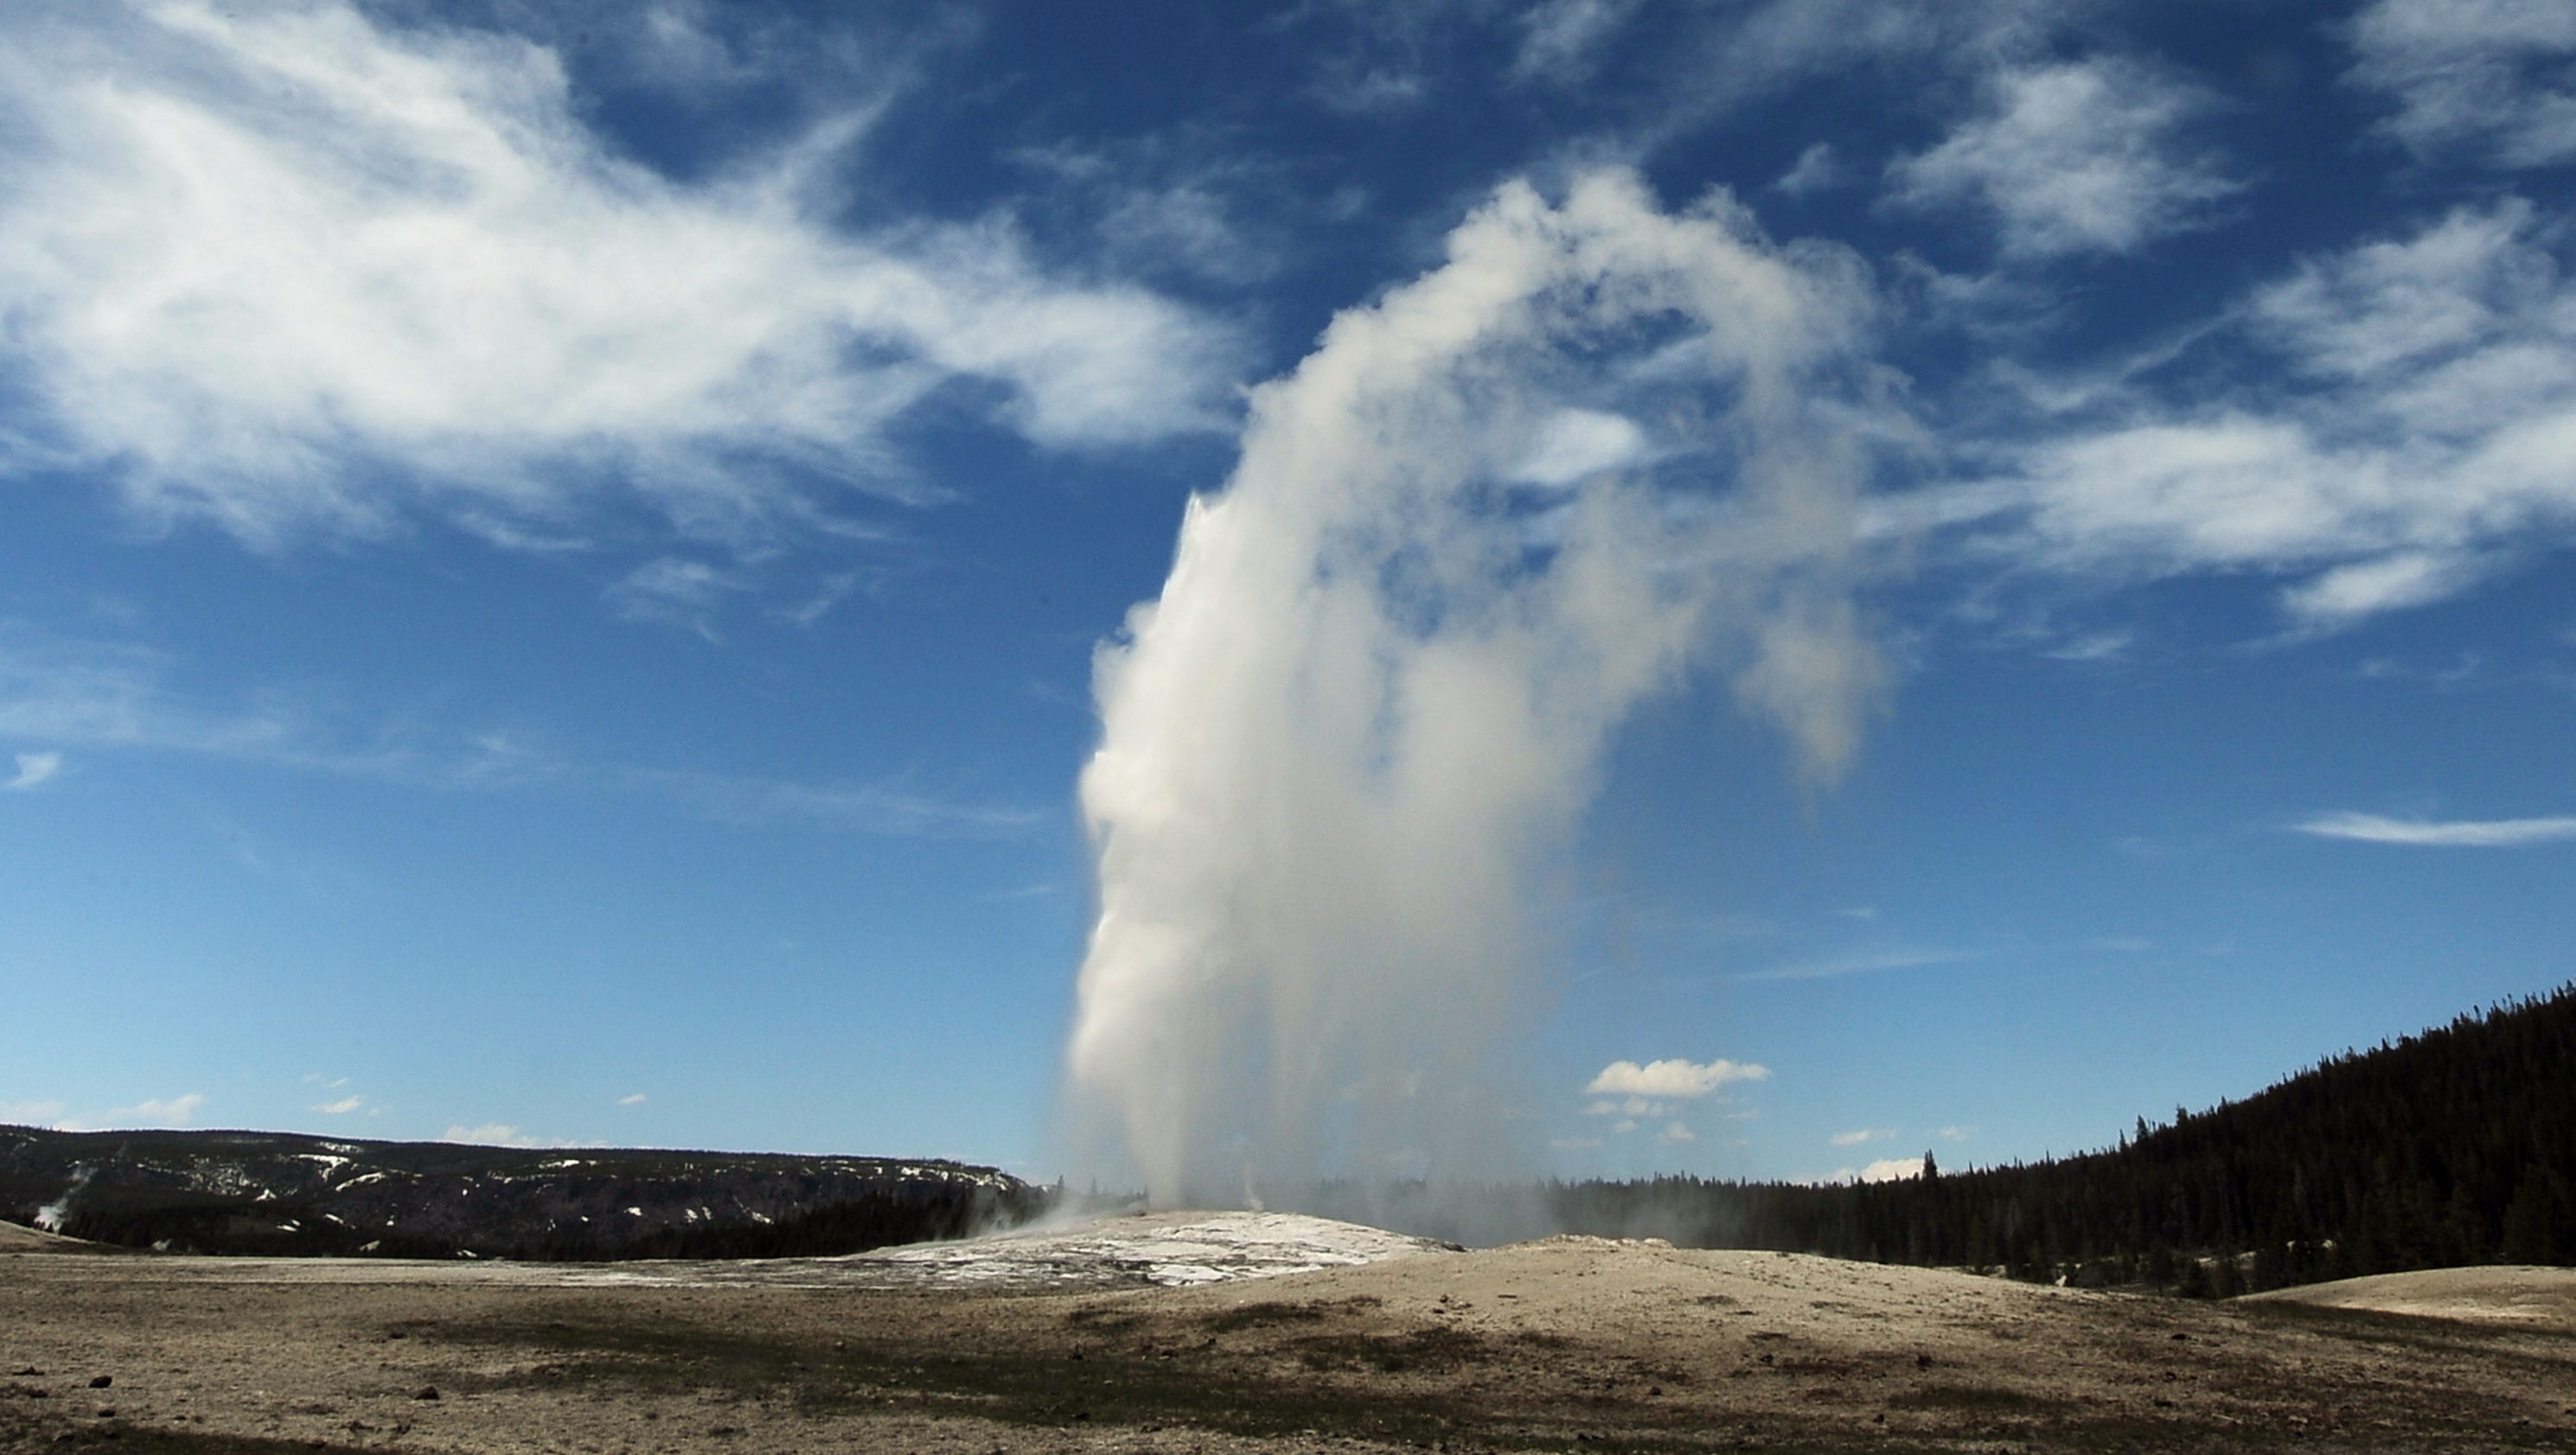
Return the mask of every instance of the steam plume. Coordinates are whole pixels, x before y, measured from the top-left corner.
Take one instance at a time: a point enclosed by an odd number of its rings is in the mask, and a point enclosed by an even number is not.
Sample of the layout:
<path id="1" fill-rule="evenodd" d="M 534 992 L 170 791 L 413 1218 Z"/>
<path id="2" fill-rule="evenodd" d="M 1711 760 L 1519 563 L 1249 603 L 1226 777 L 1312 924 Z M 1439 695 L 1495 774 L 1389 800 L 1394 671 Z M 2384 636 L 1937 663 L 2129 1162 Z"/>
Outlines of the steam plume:
<path id="1" fill-rule="evenodd" d="M 1190 502 L 1169 581 L 1096 656 L 1095 687 L 1105 735 L 1079 786 L 1097 857 L 1099 912 L 1082 968 L 1067 1067 L 1075 1125 L 1093 1153 L 1165 1204 L 1296 1200 L 1320 1178 L 1492 1176 L 1520 1150 L 1507 1049 L 1525 1026 L 1543 957 L 1526 906 L 1594 794 L 1606 744 L 1633 708 L 1698 667 L 1728 671 L 1741 703 L 1787 730 L 1808 773 L 1830 778 L 1851 754 L 1883 676 L 1848 598 L 1855 500 L 1881 410 L 1853 359 L 1868 289 L 1844 254 L 1766 245 L 1725 197 L 1666 214 L 1629 173 L 1582 176 L 1554 203 L 1525 183 L 1507 184 L 1450 235 L 1444 265 L 1333 322 L 1296 371 L 1253 392 L 1238 465 L 1222 491 Z"/>
<path id="2" fill-rule="evenodd" d="M 64 1231 L 74 1205 L 95 1175 L 95 1168 L 80 1167 L 65 1190 L 56 1200 L 39 1208 L 34 1216 L 34 1226 L 43 1231 L 60 1233 Z"/>

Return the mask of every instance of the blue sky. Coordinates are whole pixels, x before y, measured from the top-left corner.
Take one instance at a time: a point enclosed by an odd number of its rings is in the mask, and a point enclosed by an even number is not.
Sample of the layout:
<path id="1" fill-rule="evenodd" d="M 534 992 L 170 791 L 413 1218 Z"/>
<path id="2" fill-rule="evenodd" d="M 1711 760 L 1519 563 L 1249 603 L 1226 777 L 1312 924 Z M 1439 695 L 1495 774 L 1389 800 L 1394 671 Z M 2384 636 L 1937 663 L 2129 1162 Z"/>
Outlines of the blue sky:
<path id="1" fill-rule="evenodd" d="M 1831 712 L 1810 711 L 1815 657 L 1707 642 L 1619 701 L 1559 833 L 1526 847 L 1513 1109 L 1550 1171 L 1820 1177 L 1922 1153 L 1981 1163 L 2103 1145 L 2134 1120 L 2246 1093 L 2319 1057 L 2566 980 L 2576 891 L 2576 13 L 2547 0 L 1857 3 L 1408 0 L 1142 11 L 1108 4 L 30 3 L 0 18 L 0 1119 L 944 1155 L 1056 1172 L 1059 1083 L 1097 888 L 1077 776 L 1102 740 L 1093 653 L 1163 588 L 1187 501 L 1256 474 L 1248 389 L 1293 376 L 1337 317 L 1395 319 L 1523 192 L 1549 227 L 1594 195 L 1799 290 L 1796 308 L 1743 314 L 1745 377 L 1793 359 L 1803 438 L 1847 446 L 1796 610 L 1832 626 Z M 1671 521 L 1733 507 L 1672 484 L 1740 416 L 1637 400 L 1654 319 L 1549 351 L 1510 386 L 1562 406 L 1510 478 L 1538 493 L 1627 478 Z"/>

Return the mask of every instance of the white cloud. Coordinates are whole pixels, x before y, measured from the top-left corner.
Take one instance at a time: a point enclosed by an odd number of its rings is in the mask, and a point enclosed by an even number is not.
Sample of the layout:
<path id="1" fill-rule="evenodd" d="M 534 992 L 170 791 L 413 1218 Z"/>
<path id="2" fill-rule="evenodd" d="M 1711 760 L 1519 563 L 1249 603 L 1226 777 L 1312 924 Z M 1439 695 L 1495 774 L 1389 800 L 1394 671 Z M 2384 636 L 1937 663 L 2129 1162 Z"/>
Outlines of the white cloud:
<path id="1" fill-rule="evenodd" d="M 47 1124 L 64 1110 L 65 1104 L 59 1100 L 0 1102 L 0 1123 L 41 1126 Z"/>
<path id="2" fill-rule="evenodd" d="M 2456 212 L 2396 239 L 2373 241 L 2305 263 L 2234 308 L 2220 327 L 2267 345 L 2316 386 L 2277 400 L 2174 409 L 2143 401 L 2022 447 L 2015 475 L 1930 492 L 1891 506 L 1883 518 L 1931 528 L 1978 521 L 2011 522 L 1984 544 L 2021 560 L 2099 579 L 2138 579 L 2205 571 L 2264 572 L 2285 579 L 2280 602 L 2301 631 L 2321 631 L 2452 596 L 2576 529 L 2576 291 L 2551 253 L 2561 240 L 2528 203 L 2513 200 Z"/>
<path id="3" fill-rule="evenodd" d="M 624 619 L 678 625 L 712 641 L 716 639 L 709 618 L 727 596 L 744 590 L 744 583 L 734 576 L 704 562 L 665 557 L 642 564 L 603 592 L 603 597 Z"/>
<path id="4" fill-rule="evenodd" d="M 2198 91 L 2122 60 L 2098 58 L 2005 72 L 1993 83 L 1990 113 L 1963 124 L 1936 148 L 1891 163 L 1889 201 L 1918 210 L 1973 205 L 1994 215 L 2007 256 L 2037 258 L 2086 253 L 2133 254 L 2160 236 L 2208 223 L 2211 204 L 2239 189 L 2209 157 L 2185 154 L 2175 132 L 2208 104 Z"/>
<path id="5" fill-rule="evenodd" d="M 142 1127 L 185 1127 L 206 1101 L 204 1094 L 192 1092 L 165 1099 L 148 1099 L 130 1106 L 112 1108 L 93 1116 L 85 1115 L 57 1122 L 57 1128 L 63 1130 L 106 1130 Z"/>
<path id="6" fill-rule="evenodd" d="M 2476 821 L 2438 821 L 2396 818 L 2357 812 L 2338 812 L 2319 815 L 2295 826 L 2298 831 L 2315 836 L 2372 843 L 2440 847 L 2509 847 L 2576 839 L 2576 816 Z"/>
<path id="7" fill-rule="evenodd" d="M 1921 1177 L 1923 1169 L 1923 1157 L 1875 1160 L 1858 1171 L 1859 1180 L 1874 1183 Z"/>
<path id="8" fill-rule="evenodd" d="M 2055 660 L 2071 662 L 2101 662 L 2119 658 L 2135 643 L 2135 633 L 2124 630 L 2107 630 L 2085 634 L 2043 651 L 2043 655 Z"/>
<path id="9" fill-rule="evenodd" d="M 1939 1138 L 1956 1142 L 1966 1140 L 1975 1128 L 1950 1125 L 1941 1128 L 1936 1134 Z"/>
<path id="10" fill-rule="evenodd" d="M 1830 1144 L 1837 1147 L 1861 1145 L 1891 1138 L 1896 1134 L 1894 1129 L 1876 1128 L 1865 1128 L 1833 1134 L 1830 1138 Z"/>
<path id="11" fill-rule="evenodd" d="M 952 379 L 997 385 L 999 420 L 1046 447 L 1113 445 L 1221 423 L 1231 346 L 1224 331 L 1143 290 L 1057 281 L 1007 225 L 916 223 L 862 236 L 834 230 L 807 195 L 848 153 L 828 129 L 779 160 L 678 184 L 620 157 L 591 132 L 555 52 L 499 33 L 391 28 L 341 0 L 236 13 L 198 0 L 84 3 L 13 6 L 0 26 L 0 87 L 11 144 L 0 166 L 0 310 L 38 412 L 27 427 L 70 457 L 115 468 L 130 505 L 150 519 L 204 518 L 261 543 L 314 529 L 378 532 L 426 510 L 505 540 L 554 528 L 603 492 L 632 487 L 691 534 L 736 539 L 804 503 L 785 477 L 802 474 L 901 499 L 922 493 L 884 439 L 892 420 Z"/>
<path id="12" fill-rule="evenodd" d="M 644 1104 L 648 1099 L 647 1094 L 640 1092 L 636 1092 L 617 1098 L 616 1104 L 622 1107 L 630 1107 Z"/>
<path id="13" fill-rule="evenodd" d="M 1525 31 L 1510 72 L 1515 79 L 1564 85 L 1579 83 L 1590 75 L 1598 47 L 1626 21 L 1637 0 L 1543 0 L 1519 17 Z"/>
<path id="14" fill-rule="evenodd" d="M 1739 1081 L 1767 1081 L 1772 1072 L 1758 1064 L 1733 1062 L 1723 1058 L 1700 1064 L 1684 1059 L 1665 1059 L 1643 1064 L 1626 1060 L 1615 1061 L 1601 1070 L 1584 1089 L 1586 1095 L 1630 1095 L 1647 1098 L 1694 1099 L 1709 1096 L 1724 1086 Z"/>
<path id="15" fill-rule="evenodd" d="M 1804 149 L 1791 169 L 1772 184 L 1775 189 L 1795 197 L 1828 190 L 1840 183 L 1843 174 L 1833 148 L 1826 142 L 1817 142 Z"/>
<path id="16" fill-rule="evenodd" d="M 344 1115 L 361 1109 L 366 1103 L 366 1098 L 360 1095 L 353 1094 L 333 1101 L 314 1105 L 309 1109 L 327 1115 Z"/>
<path id="17" fill-rule="evenodd" d="M 1811 980 L 1943 966 L 1964 962 L 1968 955 L 1948 950 L 1898 950 L 1865 951 L 1752 972 L 1736 977 L 1743 982 L 1773 982 Z"/>
<path id="18" fill-rule="evenodd" d="M 0 783 L 0 791 L 20 791 L 33 789 L 55 778 L 62 767 L 63 757 L 58 750 L 15 754 L 16 774 L 5 783 Z"/>
<path id="19" fill-rule="evenodd" d="M 1671 1122 L 1658 1135 L 1658 1140 L 1670 1144 L 1680 1144 L 1693 1142 L 1697 1140 L 1696 1134 L 1687 1126 L 1678 1122 Z"/>
<path id="20" fill-rule="evenodd" d="M 1174 273 L 1231 286 L 1256 283 L 1275 275 L 1291 261 L 1284 235 L 1317 216 L 1317 199 L 1278 167 L 1249 157 L 1239 138 L 1209 128 L 1185 127 L 1136 140 L 1089 146 L 1061 143 L 1020 149 L 1011 159 L 1052 182 L 1052 188 L 1019 204 L 1029 229 L 1059 247 L 1086 233 L 1096 240 L 1105 256 L 1127 275 L 1145 277 Z"/>
<path id="21" fill-rule="evenodd" d="M 2355 378 L 2376 378 L 2397 367 L 2441 359 L 2512 330 L 2550 302 L 2555 273 L 2548 256 L 2528 243 L 2533 208 L 2522 199 L 2508 199 L 2485 210 L 2460 209 L 2404 240 L 2378 240 L 2299 265 L 2288 278 L 2258 290 L 2248 306 L 2253 323 L 2308 373 Z"/>
<path id="22" fill-rule="evenodd" d="M 1738 106 L 1814 75 L 1846 72 L 1867 65 L 1938 66 L 2020 50 L 2065 15 L 2061 0 L 1758 0 L 1754 4 L 1701 7 L 1707 28 L 1700 43 L 1676 53 L 1690 78 L 1688 117 Z"/>
<path id="23" fill-rule="evenodd" d="M 527 1147 L 545 1145 L 521 1132 L 519 1128 L 511 1124 L 487 1123 L 473 1126 L 458 1124 L 449 1126 L 437 1139 L 444 1142 L 501 1147 Z"/>
<path id="24" fill-rule="evenodd" d="M 2358 15 L 2347 32 L 2357 58 L 2348 80 L 2394 97 L 2399 107 L 2385 129 L 2420 157 L 2467 150 L 2503 167 L 2535 167 L 2576 159 L 2576 10 L 2559 0 L 2377 0 Z"/>

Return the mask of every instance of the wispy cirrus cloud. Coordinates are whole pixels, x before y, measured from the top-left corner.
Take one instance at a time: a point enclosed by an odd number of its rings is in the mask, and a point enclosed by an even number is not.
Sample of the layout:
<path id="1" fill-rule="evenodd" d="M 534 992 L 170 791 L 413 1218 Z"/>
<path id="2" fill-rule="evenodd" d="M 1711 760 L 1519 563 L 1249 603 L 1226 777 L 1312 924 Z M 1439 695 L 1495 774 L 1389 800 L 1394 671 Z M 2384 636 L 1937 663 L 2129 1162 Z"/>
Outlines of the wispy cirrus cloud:
<path id="1" fill-rule="evenodd" d="M 2544 166 L 2576 158 L 2576 11 L 2556 0 L 2375 0 L 2353 19 L 2345 32 L 2356 57 L 2348 82 L 2390 96 L 2398 103 L 2384 130 L 2421 158 L 2466 151 L 2494 165 L 2511 168 Z"/>
<path id="2" fill-rule="evenodd" d="M 308 701 L 280 691 L 249 691 L 225 698 L 190 693 L 172 685 L 175 664 L 166 655 L 130 645 L 61 639 L 0 620 L 0 734 L 91 746 L 231 759 L 314 773 L 378 779 L 440 792 L 604 792 L 658 800 L 713 821 L 746 825 L 795 824 L 844 833 L 967 838 L 1016 836 L 1046 822 L 1047 814 L 1021 805 L 967 800 L 900 780 L 808 780 L 589 760 L 504 729 L 444 729 L 411 722 L 363 723 L 345 708 Z"/>
<path id="3" fill-rule="evenodd" d="M 2566 232 L 2529 202 L 2509 197 L 2301 262 L 2241 299 L 2199 337 L 2288 367 L 2290 379 L 2255 397 L 2183 402 L 2123 383 L 2001 453 L 2015 466 L 1988 478 L 1890 500 L 1881 507 L 1889 529 L 1961 530 L 1984 551 L 2075 580 L 2103 584 L 2207 573 L 2259 573 L 2278 579 L 2281 607 L 2296 634 L 2316 634 L 2458 595 L 2551 545 L 2576 539 L 2576 283 L 2560 265 Z"/>
<path id="4" fill-rule="evenodd" d="M 1591 77 L 1598 51 L 1614 36 L 1635 9 L 1637 0 L 1542 0 L 1517 17 L 1523 33 L 1508 74 L 1516 81 L 1561 86 L 1578 85 Z"/>
<path id="5" fill-rule="evenodd" d="M 2184 125 L 2211 104 L 2198 88 L 2120 59 L 2099 58 L 2005 70 L 1992 81 L 1988 111 L 1960 125 L 1937 146 L 1890 164 L 1888 202 L 1915 210 L 1970 206 L 1993 217 L 2004 255 L 2026 260 L 2090 253 L 2129 254 L 2170 233 L 2207 224 L 2215 203 L 2240 189 L 2212 156 L 2192 150 L 2179 135 Z"/>
<path id="6" fill-rule="evenodd" d="M 57 777 L 63 765 L 63 756 L 58 750 L 14 754 L 16 772 L 5 782 L 0 782 L 0 791 L 26 791 L 41 786 Z"/>
<path id="7" fill-rule="evenodd" d="M 603 597 L 620 616 L 631 621 L 663 623 L 682 627 L 709 641 L 717 640 L 711 618 L 726 598 L 745 589 L 745 583 L 733 573 L 703 561 L 664 557 L 642 564 L 605 590 Z"/>
<path id="8" fill-rule="evenodd" d="M 1777 982 L 1831 979 L 1851 976 L 1940 967 L 1961 963 L 1972 958 L 1964 952 L 1933 949 L 1866 950 L 1789 964 L 1734 977 L 1742 982 Z"/>
<path id="9" fill-rule="evenodd" d="M 2368 843 L 2429 847 L 2512 847 L 2576 840 L 2576 817 L 2545 817 L 2497 820 L 2435 820 L 2393 817 L 2349 811 L 2321 814 L 2293 825 L 2298 832 L 2318 837 Z"/>
<path id="10" fill-rule="evenodd" d="M 320 532 L 379 533 L 432 514 L 509 544 L 550 535 L 605 496 L 637 495 L 693 536 L 737 539 L 808 506 L 813 480 L 897 500 L 926 498 L 886 432 L 899 417 L 958 380 L 990 390 L 989 420 L 1046 448 L 1113 446 L 1221 424 L 1233 345 L 1228 330 L 1144 289 L 1054 277 L 1006 220 L 896 222 L 862 234 L 832 224 L 823 178 L 864 136 L 872 101 L 823 123 L 801 143 L 699 179 L 678 182 L 628 160 L 593 131 L 556 50 L 513 35 L 454 27 L 402 28 L 342 0 L 236 10 L 194 0 L 32 0 L 0 20 L 0 118 L 12 140 L 0 170 L 0 288 L 22 405 L 5 424 L 59 457 L 107 470 L 134 510 L 155 521 L 206 520 L 256 543 Z"/>
<path id="11" fill-rule="evenodd" d="M 93 1114 L 78 1114 L 54 1123 L 57 1130 L 81 1131 L 155 1127 L 187 1127 L 208 1099 L 202 1093 L 191 1092 L 167 1098 L 149 1098 L 132 1105 L 116 1107 Z"/>

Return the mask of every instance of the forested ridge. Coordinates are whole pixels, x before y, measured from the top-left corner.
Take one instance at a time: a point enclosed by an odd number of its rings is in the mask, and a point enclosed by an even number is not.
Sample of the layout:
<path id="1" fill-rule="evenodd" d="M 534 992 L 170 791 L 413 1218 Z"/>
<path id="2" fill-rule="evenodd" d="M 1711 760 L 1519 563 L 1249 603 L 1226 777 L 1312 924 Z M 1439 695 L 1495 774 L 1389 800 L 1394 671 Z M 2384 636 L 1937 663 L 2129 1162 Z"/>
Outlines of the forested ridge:
<path id="1" fill-rule="evenodd" d="M 642 1149 L 537 1149 L 326 1138 L 294 1133 L 153 1130 L 83 1133 L 0 1126 L 0 1217 L 103 1243 L 203 1253 L 563 1260 L 831 1255 L 967 1233 L 1026 1220 L 1048 1206 L 1050 1193 L 999 1171 L 941 1160 Z"/>
<path id="2" fill-rule="evenodd" d="M 1686 1245 L 1800 1251 L 1887 1262 L 1998 1267 L 2019 1276 L 2101 1285 L 2149 1284 L 2209 1295 L 2358 1275 L 2473 1263 L 2576 1263 L 2576 983 L 2542 996 L 2502 1003 L 2430 1031 L 2331 1058 L 2252 1097 L 2155 1125 L 2144 1119 L 2112 1149 L 2080 1156 L 1971 1170 L 1940 1170 L 1928 1156 L 1925 1176 L 1877 1184 L 1746 1184 L 1687 1178 L 1560 1184 L 1549 1189 L 1559 1220 L 1572 1230 L 1665 1237 Z"/>

